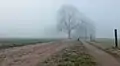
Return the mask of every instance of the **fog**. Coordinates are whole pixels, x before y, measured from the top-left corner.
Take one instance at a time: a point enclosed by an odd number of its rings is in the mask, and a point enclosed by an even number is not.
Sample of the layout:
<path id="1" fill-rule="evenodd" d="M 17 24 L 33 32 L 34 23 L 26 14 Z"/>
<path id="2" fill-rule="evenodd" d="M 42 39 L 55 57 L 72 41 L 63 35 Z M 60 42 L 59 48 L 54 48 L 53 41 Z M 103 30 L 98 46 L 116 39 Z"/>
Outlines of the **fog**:
<path id="1" fill-rule="evenodd" d="M 80 12 L 82 13 L 94 22 L 96 29 L 96 37 L 103 38 L 113 38 L 113 29 L 117 28 L 119 30 L 118 32 L 120 33 L 120 18 L 120 10 L 119 5 L 120 7 L 120 1 L 118 0 L 0 0 L 0 38 L 17 38 L 15 37 L 24 38 L 35 38 L 52 37 L 62 37 L 66 36 L 65 33 L 61 32 L 59 32 L 56 28 L 56 23 L 57 12 L 60 7 L 64 4 L 70 4 L 74 6 L 79 9 Z"/>

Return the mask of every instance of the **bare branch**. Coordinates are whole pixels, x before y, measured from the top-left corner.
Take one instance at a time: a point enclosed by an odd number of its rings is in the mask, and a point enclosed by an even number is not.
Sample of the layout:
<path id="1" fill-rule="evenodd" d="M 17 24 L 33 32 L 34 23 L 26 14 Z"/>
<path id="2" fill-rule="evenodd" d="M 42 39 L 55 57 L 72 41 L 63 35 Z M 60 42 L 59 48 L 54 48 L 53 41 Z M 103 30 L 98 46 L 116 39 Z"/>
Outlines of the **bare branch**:
<path id="1" fill-rule="evenodd" d="M 60 28 L 68 33 L 68 37 L 70 38 L 72 30 L 74 30 L 74 29 L 78 27 L 76 26 L 79 26 L 78 22 L 81 22 L 77 20 L 81 19 L 77 16 L 80 15 L 78 10 L 73 6 L 69 5 L 64 5 L 64 7 L 63 5 L 59 11 L 59 16 L 58 14 L 59 20 L 58 19 L 59 23 L 58 24 Z"/>

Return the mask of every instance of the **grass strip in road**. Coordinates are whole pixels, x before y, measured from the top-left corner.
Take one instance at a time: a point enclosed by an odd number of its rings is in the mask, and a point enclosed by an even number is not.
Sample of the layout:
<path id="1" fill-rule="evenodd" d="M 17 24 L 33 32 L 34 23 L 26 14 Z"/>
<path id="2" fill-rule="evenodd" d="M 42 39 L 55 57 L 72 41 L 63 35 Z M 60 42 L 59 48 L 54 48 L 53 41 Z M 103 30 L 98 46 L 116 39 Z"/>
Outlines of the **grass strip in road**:
<path id="1" fill-rule="evenodd" d="M 78 43 L 74 45 L 74 46 L 67 48 L 64 49 L 58 53 L 54 55 L 50 58 L 46 60 L 38 66 L 96 66 L 96 62 L 95 62 L 93 57 L 87 53 L 87 51 L 83 45 Z"/>

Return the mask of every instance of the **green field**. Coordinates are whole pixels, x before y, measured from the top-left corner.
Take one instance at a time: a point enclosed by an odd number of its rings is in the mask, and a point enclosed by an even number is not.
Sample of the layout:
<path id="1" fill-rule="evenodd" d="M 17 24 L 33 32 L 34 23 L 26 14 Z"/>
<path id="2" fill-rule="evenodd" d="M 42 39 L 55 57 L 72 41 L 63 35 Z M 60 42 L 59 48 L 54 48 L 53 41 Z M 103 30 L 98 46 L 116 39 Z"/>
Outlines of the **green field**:
<path id="1" fill-rule="evenodd" d="M 59 39 L 34 39 L 30 38 L 32 39 L 28 38 L 7 38 L 5 39 L 0 39 L 0 49 L 8 48 L 12 47 L 16 47 L 21 46 L 34 44 L 48 42 L 57 40 Z"/>
<path id="2" fill-rule="evenodd" d="M 96 41 L 97 42 L 107 48 L 112 47 L 115 45 L 114 39 L 110 38 L 97 38 Z M 120 47 L 120 43 L 117 44 L 119 44 L 119 48 Z M 119 42 L 120 42 L 120 40 L 118 41 Z"/>

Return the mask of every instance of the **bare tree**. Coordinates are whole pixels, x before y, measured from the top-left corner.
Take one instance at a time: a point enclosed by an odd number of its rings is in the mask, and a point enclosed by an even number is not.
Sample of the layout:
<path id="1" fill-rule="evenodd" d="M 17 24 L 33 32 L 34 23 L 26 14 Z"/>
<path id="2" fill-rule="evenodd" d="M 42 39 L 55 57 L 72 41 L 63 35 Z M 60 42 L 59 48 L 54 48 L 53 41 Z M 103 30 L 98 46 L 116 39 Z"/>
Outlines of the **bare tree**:
<path id="1" fill-rule="evenodd" d="M 73 36 L 79 38 L 77 37 L 84 39 L 90 39 L 92 41 L 96 40 L 95 39 L 95 28 L 94 24 L 92 20 L 86 17 L 82 16 L 83 17 L 85 18 L 81 18 L 81 22 L 79 26 L 75 29 Z"/>
<path id="2" fill-rule="evenodd" d="M 63 31 L 67 32 L 68 36 L 68 38 L 71 38 L 71 34 L 74 29 L 78 26 L 79 26 L 80 20 L 80 16 L 79 18 L 80 15 L 78 10 L 76 10 L 78 9 L 71 5 L 65 5 L 61 7 L 58 14 L 58 28 L 62 31 Z"/>

